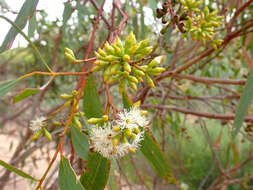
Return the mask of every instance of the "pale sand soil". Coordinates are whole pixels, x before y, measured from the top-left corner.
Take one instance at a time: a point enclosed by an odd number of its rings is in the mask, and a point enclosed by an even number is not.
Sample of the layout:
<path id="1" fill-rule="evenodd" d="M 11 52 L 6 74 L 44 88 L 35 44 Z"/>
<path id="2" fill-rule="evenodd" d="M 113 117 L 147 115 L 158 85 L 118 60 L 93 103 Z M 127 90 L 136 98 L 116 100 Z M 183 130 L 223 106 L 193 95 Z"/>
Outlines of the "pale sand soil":
<path id="1" fill-rule="evenodd" d="M 34 177 L 36 178 L 40 178 L 43 174 L 48 165 L 47 156 L 46 154 L 42 155 L 40 150 L 36 150 L 26 161 L 26 165 L 22 170 Z M 14 135 L 0 134 L 0 159 L 8 163 L 9 163 L 10 160 L 19 142 L 19 141 L 18 137 Z M 32 182 L 19 176 L 14 174 L 12 174 L 10 178 L 10 180 L 4 190 L 27 190 L 34 189 L 34 184 L 30 184 Z M 33 165 L 32 157 L 35 157 L 39 160 L 36 162 L 37 166 L 36 168 L 34 164 Z M 3 173 L 5 169 L 4 170 L 2 166 L 0 166 L 0 175 L 1 177 Z M 54 151 L 50 151 L 49 154 L 50 158 L 52 158 Z M 10 148 L 10 147 L 12 143 L 12 147 L 10 151 Z M 60 160 L 56 161 L 57 162 Z"/>

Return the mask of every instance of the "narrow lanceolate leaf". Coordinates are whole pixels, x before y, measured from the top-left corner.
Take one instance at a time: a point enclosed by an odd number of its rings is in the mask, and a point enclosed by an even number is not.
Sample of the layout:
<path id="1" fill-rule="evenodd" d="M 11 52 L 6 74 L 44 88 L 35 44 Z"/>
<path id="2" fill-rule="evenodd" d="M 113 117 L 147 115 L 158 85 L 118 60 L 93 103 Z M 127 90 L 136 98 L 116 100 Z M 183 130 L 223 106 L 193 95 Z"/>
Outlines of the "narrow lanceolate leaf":
<path id="1" fill-rule="evenodd" d="M 39 92 L 40 90 L 41 89 L 33 88 L 27 88 L 25 89 L 19 93 L 19 94 L 14 97 L 13 102 L 14 103 L 16 103 L 22 100 L 35 94 Z"/>
<path id="2" fill-rule="evenodd" d="M 69 160 L 62 156 L 61 158 L 59 172 L 59 177 L 58 175 L 60 190 L 85 190 L 85 189 L 77 179 L 75 173 L 70 165 Z"/>
<path id="3" fill-rule="evenodd" d="M 1 165 L 5 168 L 11 171 L 24 178 L 36 181 L 39 181 L 28 174 L 12 166 L 1 160 L 0 161 L 0 165 Z"/>
<path id="4" fill-rule="evenodd" d="M 94 84 L 93 77 L 91 74 L 90 77 L 88 79 L 86 86 L 84 90 L 83 100 L 83 104 L 85 115 L 87 118 L 96 117 L 102 117 L 103 113 L 102 111 L 102 107 L 100 101 L 99 96 L 96 90 L 96 85 Z"/>
<path id="5" fill-rule="evenodd" d="M 248 78 L 246 83 L 241 97 L 239 103 L 238 107 L 236 111 L 235 119 L 233 129 L 233 136 L 235 137 L 239 130 L 242 125 L 245 116 L 251 103 L 253 96 L 253 87 L 252 89 L 253 81 L 253 72 L 252 70 Z"/>
<path id="6" fill-rule="evenodd" d="M 84 160 L 86 160 L 88 158 L 89 148 L 89 144 L 87 136 L 82 133 L 76 126 L 71 126 L 71 135 L 72 143 L 74 147 L 74 149 L 79 156 Z"/>
<path id="7" fill-rule="evenodd" d="M 172 174 L 171 169 L 166 159 L 164 154 L 157 143 L 153 140 L 150 133 L 146 132 L 145 135 L 144 139 L 141 143 L 141 150 L 144 155 L 151 164 L 157 173 L 159 175 L 170 183 L 175 183 L 175 180 Z"/>
<path id="8" fill-rule="evenodd" d="M 81 182 L 84 187 L 88 190 L 104 190 L 105 187 L 109 176 L 110 170 L 110 161 L 107 159 L 101 156 L 99 153 L 93 152 L 94 153 L 90 153 L 89 156 L 85 171 L 82 175 L 80 179 Z"/>
<path id="9" fill-rule="evenodd" d="M 63 29 L 65 27 L 68 20 L 71 16 L 72 12 L 72 8 L 71 3 L 67 2 L 64 3 L 63 19 Z"/>
<path id="10" fill-rule="evenodd" d="M 34 13 L 32 17 L 29 19 L 28 32 L 28 37 L 33 37 L 34 35 L 34 34 L 36 27 L 36 14 Z"/>
<path id="11" fill-rule="evenodd" d="M 98 153 L 93 153 L 91 151 L 88 157 L 85 173 L 81 175 L 81 182 L 87 190 L 103 190 L 106 186 L 109 175 L 110 167 L 110 161 Z M 85 115 L 88 118 L 95 117 L 99 117 L 103 116 L 102 107 L 100 103 L 99 96 L 96 90 L 96 86 L 93 80 L 93 76 L 91 75 L 88 80 L 86 86 L 84 90 L 83 100 L 83 104 Z"/>
<path id="12" fill-rule="evenodd" d="M 23 29 L 24 28 L 26 24 L 28 19 L 32 16 L 35 10 L 36 6 L 38 2 L 38 0 L 26 0 L 20 10 L 18 15 L 17 16 L 15 20 L 16 25 L 20 27 L 19 28 Z M 18 33 L 18 31 L 12 26 L 10 30 L 8 32 L 1 47 L 0 48 L 0 53 L 1 53 L 6 50 L 10 48 L 15 38 Z"/>
<path id="13" fill-rule="evenodd" d="M 143 141 L 141 143 L 141 151 L 143 154 L 153 167 L 157 173 L 159 175 L 170 183 L 175 183 L 174 178 L 172 174 L 171 169 L 169 165 L 167 160 L 166 160 L 165 156 L 160 147 L 152 137 L 152 136 L 151 132 L 145 132 L 145 136 Z M 124 107 L 125 108 L 129 109 L 133 104 L 127 95 L 128 94 L 123 93 L 122 96 Z"/>
<path id="14" fill-rule="evenodd" d="M 14 80 L 9 81 L 1 83 L 0 84 L 0 97 L 4 96 L 6 94 L 18 83 L 20 79 L 16 79 Z"/>

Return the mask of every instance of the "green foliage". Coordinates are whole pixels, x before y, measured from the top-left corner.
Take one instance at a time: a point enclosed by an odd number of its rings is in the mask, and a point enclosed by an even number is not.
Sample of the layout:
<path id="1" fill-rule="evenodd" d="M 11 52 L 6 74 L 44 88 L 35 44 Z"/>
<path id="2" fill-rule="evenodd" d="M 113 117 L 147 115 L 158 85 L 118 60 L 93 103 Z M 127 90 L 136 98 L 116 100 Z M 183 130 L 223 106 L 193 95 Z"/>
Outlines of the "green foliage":
<path id="1" fill-rule="evenodd" d="M 110 161 L 102 156 L 98 153 L 94 152 L 92 154 L 92 151 L 89 155 L 88 160 L 85 171 L 81 176 L 80 180 L 83 186 L 88 190 L 102 190 L 104 189 L 106 184 L 109 177 L 110 171 Z"/>
<path id="2" fill-rule="evenodd" d="M 32 17 L 33 14 L 38 2 L 38 0 L 26 0 L 20 10 L 18 15 L 17 16 L 15 20 L 16 25 L 20 28 L 22 29 L 24 28 L 29 17 Z M 0 53 L 1 53 L 7 49 L 9 49 L 11 46 L 15 38 L 18 33 L 18 32 L 15 27 L 11 27 L 11 28 L 6 36 L 2 45 L 0 49 Z"/>
<path id="3" fill-rule="evenodd" d="M 236 114 L 234 123 L 234 127 L 233 134 L 234 136 L 238 133 L 243 123 L 244 119 L 245 116 L 252 101 L 253 95 L 253 90 L 252 86 L 253 82 L 253 72 L 251 72 L 245 85 L 241 98 L 239 102 L 238 109 L 237 107 Z"/>
<path id="4" fill-rule="evenodd" d="M 77 154 L 84 160 L 86 160 L 88 158 L 89 148 L 89 144 L 87 136 L 82 133 L 76 126 L 71 126 L 71 137 L 74 148 Z"/>
<path id="5" fill-rule="evenodd" d="M 26 98 L 27 98 L 41 91 L 39 90 L 41 89 L 31 88 L 26 88 L 13 98 L 13 103 L 16 103 L 25 99 Z"/>
<path id="6" fill-rule="evenodd" d="M 96 87 L 95 83 L 93 79 L 93 75 L 90 75 L 85 88 L 84 90 L 83 99 L 83 106 L 85 114 L 85 115 L 87 118 L 96 117 L 101 117 L 103 113 L 102 110 L 102 108 L 100 102 L 99 95 L 97 94 Z"/>
<path id="7" fill-rule="evenodd" d="M 76 190 L 85 190 L 85 189 L 77 179 L 77 178 L 71 166 L 70 165 L 69 160 L 62 156 L 61 159 L 59 171 L 59 181 L 60 189 L 63 190 L 71 190 L 69 189 Z"/>
<path id="8" fill-rule="evenodd" d="M 23 171 L 16 168 L 12 166 L 1 160 L 0 161 L 0 165 L 12 172 L 13 172 L 22 177 L 28 179 L 32 180 L 37 181 L 35 178 L 24 172 Z"/>

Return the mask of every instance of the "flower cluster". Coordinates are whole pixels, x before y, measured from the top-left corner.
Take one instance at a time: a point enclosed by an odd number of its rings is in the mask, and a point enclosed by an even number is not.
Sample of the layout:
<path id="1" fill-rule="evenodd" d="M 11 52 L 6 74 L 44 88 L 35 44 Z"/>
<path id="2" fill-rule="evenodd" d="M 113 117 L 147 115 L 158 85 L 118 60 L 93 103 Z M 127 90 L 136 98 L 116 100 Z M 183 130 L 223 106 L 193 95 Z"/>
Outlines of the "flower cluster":
<path id="1" fill-rule="evenodd" d="M 134 107 L 129 110 L 125 110 L 118 114 L 118 119 L 111 122 L 104 123 L 103 126 L 94 125 L 90 132 L 90 142 L 91 146 L 94 150 L 94 151 L 98 152 L 102 155 L 107 158 L 119 158 L 124 156 L 130 152 L 135 153 L 140 143 L 143 139 L 145 130 L 148 124 L 148 121 L 145 116 L 146 112 L 147 111 L 143 111 L 136 107 Z"/>
<path id="2" fill-rule="evenodd" d="M 46 120 L 47 118 L 43 116 L 40 117 L 38 117 L 34 120 L 31 120 L 30 123 L 30 129 L 34 132 L 34 136 L 33 134 L 32 139 L 34 140 L 38 139 L 41 135 L 43 132 L 45 136 L 48 140 L 52 140 L 52 137 L 49 131 L 45 128 L 47 124 Z"/>
<path id="3" fill-rule="evenodd" d="M 143 78 L 145 78 L 148 85 L 152 87 L 155 87 L 150 75 L 158 75 L 166 70 L 162 67 L 157 67 L 158 64 L 163 60 L 161 56 L 152 60 L 149 64 L 145 64 L 141 65 L 143 62 L 145 57 L 152 52 L 152 46 L 148 46 L 148 39 L 143 40 L 138 43 L 136 41 L 135 35 L 131 32 L 127 38 L 124 43 L 117 37 L 114 43 L 110 45 L 107 41 L 102 49 L 99 48 L 97 52 L 95 52 L 97 59 L 95 62 L 95 65 L 92 70 L 93 72 L 97 71 L 104 70 L 104 81 L 109 83 L 119 82 L 119 86 L 120 92 L 123 92 L 127 82 L 133 90 L 137 90 L 137 85 L 139 82 L 143 82 Z"/>
<path id="4" fill-rule="evenodd" d="M 170 15 L 169 12 L 169 6 L 168 2 L 163 3 L 162 9 L 158 8 L 156 18 L 162 18 L 162 23 L 165 25 L 160 32 L 161 34 L 165 34 L 165 33 L 171 24 L 175 24 L 180 32 L 183 33 L 183 37 L 191 36 L 193 40 L 200 40 L 204 45 L 207 41 L 211 42 L 211 45 L 215 48 L 222 43 L 222 40 L 216 39 L 214 38 L 216 34 L 214 30 L 217 27 L 221 26 L 222 24 L 221 20 L 223 19 L 223 16 L 217 16 L 218 11 L 216 10 L 210 11 L 208 7 L 203 5 L 203 1 L 193 0 L 180 0 L 176 3 L 171 2 L 172 9 L 177 10 L 174 16 L 169 20 Z M 178 8 L 178 3 L 180 5 Z"/>
<path id="5" fill-rule="evenodd" d="M 33 132 L 37 132 L 41 130 L 46 124 L 45 120 L 47 119 L 43 116 L 39 117 L 38 116 L 35 120 L 31 120 L 30 123 L 30 128 Z"/>

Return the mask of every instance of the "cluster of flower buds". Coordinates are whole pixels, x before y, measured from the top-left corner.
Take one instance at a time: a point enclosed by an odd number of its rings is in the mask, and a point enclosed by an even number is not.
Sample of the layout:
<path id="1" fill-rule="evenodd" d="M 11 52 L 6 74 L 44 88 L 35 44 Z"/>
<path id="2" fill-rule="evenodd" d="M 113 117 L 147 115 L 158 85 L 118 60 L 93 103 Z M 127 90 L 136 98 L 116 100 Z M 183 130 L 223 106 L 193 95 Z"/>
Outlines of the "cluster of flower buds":
<path id="1" fill-rule="evenodd" d="M 148 121 L 145 116 L 147 112 L 139 109 L 138 107 L 134 106 L 129 110 L 125 110 L 119 113 L 117 119 L 111 122 L 107 122 L 109 116 L 104 116 L 101 118 L 92 118 L 87 121 L 93 124 L 98 124 L 93 126 L 90 132 L 90 142 L 91 146 L 94 150 L 94 151 L 98 152 L 107 158 L 117 158 L 122 157 L 129 153 L 135 153 L 138 147 L 140 142 L 143 140 L 144 136 L 145 129 L 148 125 Z M 104 124 L 100 124 L 105 120 Z"/>
<path id="2" fill-rule="evenodd" d="M 172 3 L 172 11 L 175 12 L 172 18 L 168 22 L 168 17 L 170 17 L 168 7 L 168 3 L 163 3 L 163 9 L 157 9 L 157 18 L 162 18 L 162 23 L 165 25 L 160 32 L 161 34 L 165 34 L 165 33 L 171 24 L 175 24 L 180 32 L 183 33 L 183 37 L 188 37 L 190 33 L 193 40 L 200 40 L 204 45 L 208 40 L 215 49 L 216 47 L 222 43 L 222 40 L 214 39 L 215 34 L 214 29 L 222 24 L 221 20 L 223 19 L 223 16 L 217 16 L 218 11 L 216 10 L 210 12 L 206 5 L 202 11 L 203 1 L 199 0 L 200 1 L 194 0 L 179 0 L 180 5 L 177 11 L 173 11 L 176 7 L 176 5 Z"/>
<path id="3" fill-rule="evenodd" d="M 202 41 L 203 44 L 205 44 L 207 39 L 208 40 L 211 41 L 213 46 L 216 48 L 216 45 L 218 45 L 222 43 L 222 40 L 216 39 L 218 40 L 214 40 L 215 33 L 214 30 L 215 28 L 220 26 L 222 24 L 221 20 L 223 19 L 223 16 L 217 16 L 218 11 L 216 10 L 212 12 L 210 12 L 208 7 L 206 5 L 203 11 L 203 12 L 198 9 L 200 11 L 196 12 L 195 12 L 194 16 L 185 21 L 186 23 L 186 31 L 190 33 L 192 38 L 193 39 Z"/>
<path id="4" fill-rule="evenodd" d="M 148 46 L 148 39 L 143 40 L 138 43 L 136 41 L 135 35 L 131 32 L 127 38 L 124 43 L 117 37 L 114 43 L 110 45 L 107 41 L 102 49 L 99 48 L 97 52 L 95 52 L 97 59 L 95 62 L 95 65 L 92 70 L 93 72 L 97 71 L 104 70 L 103 77 L 104 75 L 104 80 L 110 84 L 115 82 L 119 82 L 119 88 L 121 93 L 125 91 L 126 82 L 133 90 L 137 90 L 137 85 L 139 82 L 143 82 L 143 77 L 145 77 L 147 84 L 153 87 L 155 86 L 150 76 L 148 75 L 158 75 L 166 69 L 159 67 L 155 66 L 161 62 L 162 58 L 158 58 L 151 61 L 153 66 L 151 67 L 148 65 L 141 65 L 144 59 L 143 58 L 148 55 L 152 52 L 152 46 Z"/>
<path id="5" fill-rule="evenodd" d="M 48 119 L 42 116 L 40 117 L 39 117 L 34 120 L 30 121 L 30 128 L 34 133 L 33 137 L 32 135 L 32 140 L 34 140 L 38 139 L 41 135 L 43 133 L 45 137 L 49 140 L 52 140 L 52 137 L 50 133 L 46 128 L 47 124 L 46 119 Z"/>

